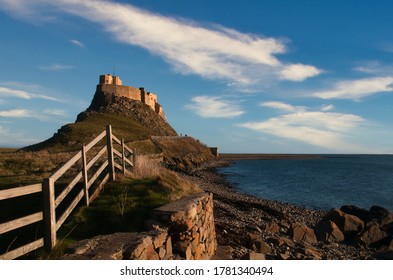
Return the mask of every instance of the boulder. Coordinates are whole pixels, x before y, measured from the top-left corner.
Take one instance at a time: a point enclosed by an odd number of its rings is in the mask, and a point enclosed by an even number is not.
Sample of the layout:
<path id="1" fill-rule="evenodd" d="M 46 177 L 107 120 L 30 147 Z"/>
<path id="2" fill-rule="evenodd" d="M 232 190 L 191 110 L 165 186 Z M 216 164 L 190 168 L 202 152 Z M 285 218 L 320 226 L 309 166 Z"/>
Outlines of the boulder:
<path id="1" fill-rule="evenodd" d="M 356 244 L 365 246 L 376 245 L 381 242 L 388 236 L 386 232 L 382 231 L 379 224 L 375 221 L 371 221 L 366 227 L 356 238 L 354 242 Z"/>
<path id="2" fill-rule="evenodd" d="M 356 216 L 350 214 L 346 214 L 346 213 L 336 208 L 334 208 L 330 210 L 330 212 L 325 216 L 324 220 L 329 220 L 336 224 L 344 235 L 347 240 L 351 239 L 352 238 L 362 231 L 364 227 L 364 223 L 361 219 Z"/>
<path id="3" fill-rule="evenodd" d="M 391 213 L 385 208 L 378 206 L 372 206 L 370 209 L 370 213 L 373 219 L 374 219 L 382 226 L 389 224 L 393 222 L 393 214 Z"/>
<path id="4" fill-rule="evenodd" d="M 301 223 L 291 223 L 290 234 L 290 236 L 293 240 L 297 242 L 302 241 L 308 242 L 308 243 L 312 244 L 317 242 L 317 239 L 315 235 L 314 230 Z"/>
<path id="5" fill-rule="evenodd" d="M 358 207 L 354 205 L 345 205 L 343 206 L 339 209 L 347 214 L 353 215 L 357 217 L 366 223 L 370 221 L 371 221 L 372 217 L 371 212 L 363 208 Z"/>
<path id="6" fill-rule="evenodd" d="M 345 238 L 343 233 L 342 232 L 335 223 L 330 220 L 322 220 L 316 225 L 315 230 L 315 232 L 318 240 L 320 241 L 327 242 L 338 243 L 344 241 Z"/>

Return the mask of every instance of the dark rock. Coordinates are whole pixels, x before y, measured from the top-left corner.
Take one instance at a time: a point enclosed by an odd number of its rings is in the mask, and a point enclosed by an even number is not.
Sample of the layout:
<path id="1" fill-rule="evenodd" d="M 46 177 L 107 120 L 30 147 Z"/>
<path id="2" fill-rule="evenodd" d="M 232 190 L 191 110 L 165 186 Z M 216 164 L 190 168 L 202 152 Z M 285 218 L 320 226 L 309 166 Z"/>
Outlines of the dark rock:
<path id="1" fill-rule="evenodd" d="M 371 212 L 363 208 L 358 207 L 354 205 L 345 205 L 343 206 L 339 209 L 347 214 L 353 215 L 364 221 L 366 223 L 370 221 L 371 221 L 372 217 Z"/>
<path id="2" fill-rule="evenodd" d="M 389 224 L 393 222 L 393 215 L 385 208 L 378 206 L 373 206 L 370 208 L 370 212 L 373 219 L 377 220 L 378 223 L 382 226 Z"/>
<path id="3" fill-rule="evenodd" d="M 358 245 L 368 246 L 373 245 L 375 245 L 380 242 L 387 237 L 387 233 L 381 230 L 380 225 L 375 221 L 371 221 L 366 227 L 355 239 L 354 243 Z"/>

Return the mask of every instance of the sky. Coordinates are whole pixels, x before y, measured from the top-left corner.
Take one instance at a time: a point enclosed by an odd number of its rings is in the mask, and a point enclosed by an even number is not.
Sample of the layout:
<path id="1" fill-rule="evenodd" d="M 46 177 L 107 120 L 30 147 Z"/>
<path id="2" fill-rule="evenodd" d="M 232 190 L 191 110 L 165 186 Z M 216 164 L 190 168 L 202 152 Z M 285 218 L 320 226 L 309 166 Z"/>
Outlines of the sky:
<path id="1" fill-rule="evenodd" d="M 163 107 L 167 120 L 178 133 L 190 135 L 210 146 L 218 146 L 221 153 L 370 153 L 382 154 L 393 153 L 393 16 L 393 1 L 384 0 L 374 1 L 336 0 L 324 1 L 302 0 L 233 0 L 229 1 L 193 0 L 128 0 L 0 0 L 0 147 L 21 147 L 42 141 L 52 136 L 61 126 L 75 121 L 77 114 L 85 110 L 93 98 L 99 75 L 109 73 L 119 75 L 125 85 L 143 88 L 158 95 L 158 101 Z"/>

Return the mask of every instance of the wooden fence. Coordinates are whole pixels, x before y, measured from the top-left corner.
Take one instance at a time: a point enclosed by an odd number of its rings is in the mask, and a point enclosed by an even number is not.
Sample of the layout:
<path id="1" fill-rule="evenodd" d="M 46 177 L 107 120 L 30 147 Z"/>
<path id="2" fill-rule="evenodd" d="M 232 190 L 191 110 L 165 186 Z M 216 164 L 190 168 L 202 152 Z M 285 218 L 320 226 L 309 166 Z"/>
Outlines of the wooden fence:
<path id="1" fill-rule="evenodd" d="M 0 224 L 0 235 L 37 222 L 43 222 L 44 226 L 44 232 L 43 237 L 23 246 L 0 255 L 0 259 L 15 259 L 39 248 L 45 246 L 47 250 L 51 250 L 56 246 L 57 232 L 59 229 L 81 200 L 84 197 L 84 205 L 88 206 L 98 195 L 104 185 L 108 180 L 115 181 L 116 177 L 115 169 L 119 169 L 125 175 L 131 172 L 126 168 L 130 167 L 133 169 L 135 165 L 136 153 L 135 149 L 131 149 L 124 144 L 124 139 L 120 140 L 113 134 L 111 126 L 108 126 L 106 130 L 104 131 L 88 144 L 82 146 L 82 150 L 76 154 L 50 177 L 44 179 L 42 183 L 10 189 L 0 191 L 0 201 L 23 196 L 42 192 L 43 200 L 43 206 L 41 211 Z M 80 160 L 82 160 L 82 167 L 75 177 L 60 190 L 56 190 L 55 183 Z M 75 187 L 78 183 L 82 183 L 83 187 L 78 191 L 74 198 L 68 198 L 66 203 L 69 203 L 60 214 L 55 211 Z M 87 155 L 88 151 L 98 144 L 106 136 L 106 143 L 88 162 Z M 95 166 L 95 172 L 92 176 L 88 176 L 93 166 Z M 95 188 L 91 188 L 98 178 L 100 179 Z M 104 161 L 98 163 L 98 160 L 104 157 Z M 117 145 L 121 151 L 116 150 Z"/>

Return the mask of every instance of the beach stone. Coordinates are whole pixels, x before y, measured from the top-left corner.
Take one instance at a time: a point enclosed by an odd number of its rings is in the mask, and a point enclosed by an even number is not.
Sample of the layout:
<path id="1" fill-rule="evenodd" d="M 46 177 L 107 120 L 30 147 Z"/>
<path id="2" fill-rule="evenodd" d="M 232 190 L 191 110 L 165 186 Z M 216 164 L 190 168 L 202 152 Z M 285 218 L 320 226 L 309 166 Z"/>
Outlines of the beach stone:
<path id="1" fill-rule="evenodd" d="M 265 228 L 265 231 L 267 231 L 271 233 L 278 233 L 280 228 L 278 224 L 274 222 L 271 222 L 267 224 Z"/>
<path id="2" fill-rule="evenodd" d="M 330 211 L 325 217 L 324 219 L 329 220 L 333 222 L 337 225 L 344 235 L 346 239 L 350 239 L 355 236 L 364 229 L 364 222 L 359 218 L 353 215 L 347 214 L 344 212 L 336 208 L 334 208 L 330 210 Z"/>
<path id="3" fill-rule="evenodd" d="M 242 257 L 242 259 L 247 260 L 266 260 L 266 258 L 264 254 L 263 253 L 259 253 L 252 251 L 248 253 Z"/>
<path id="4" fill-rule="evenodd" d="M 355 240 L 355 244 L 359 245 L 363 245 L 367 246 L 374 245 L 379 242 L 380 242 L 387 237 L 387 233 L 381 230 L 380 226 L 376 221 L 372 221 L 366 226 L 365 230 L 360 233 L 359 236 L 357 236 Z"/>
<path id="5" fill-rule="evenodd" d="M 291 238 L 295 241 L 304 241 L 309 243 L 312 244 L 317 242 L 317 239 L 315 235 L 314 230 L 301 223 L 292 223 L 290 230 L 290 234 Z"/>
<path id="6" fill-rule="evenodd" d="M 338 243 L 344 241 L 345 238 L 343 233 L 342 232 L 335 223 L 330 220 L 322 220 L 316 225 L 315 230 L 315 232 L 318 240 L 320 241 L 327 242 Z"/>
<path id="7" fill-rule="evenodd" d="M 253 244 L 252 247 L 255 252 L 259 253 L 270 254 L 272 251 L 269 245 L 264 241 L 260 238 L 259 239 L 253 240 Z"/>
<path id="8" fill-rule="evenodd" d="M 281 253 L 277 255 L 277 256 L 279 260 L 288 260 L 290 257 L 290 253 L 288 252 L 284 252 L 286 253 Z"/>

